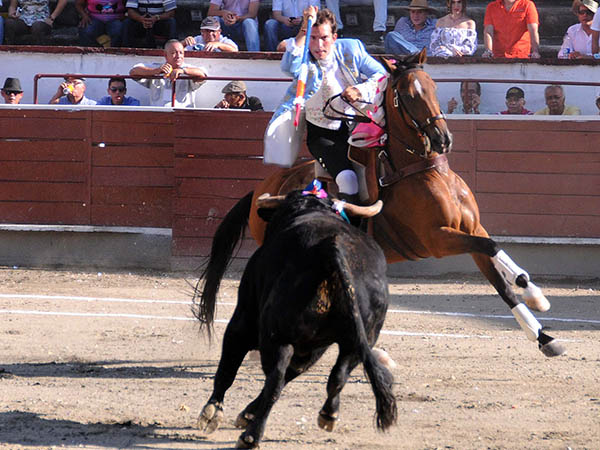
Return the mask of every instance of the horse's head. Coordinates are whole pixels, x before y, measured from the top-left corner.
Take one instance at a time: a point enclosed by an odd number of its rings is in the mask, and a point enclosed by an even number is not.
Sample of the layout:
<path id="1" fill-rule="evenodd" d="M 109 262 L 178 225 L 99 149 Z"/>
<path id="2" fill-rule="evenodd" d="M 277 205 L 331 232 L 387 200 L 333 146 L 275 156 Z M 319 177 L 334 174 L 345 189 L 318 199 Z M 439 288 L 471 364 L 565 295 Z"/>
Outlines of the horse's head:
<path id="1" fill-rule="evenodd" d="M 391 140 L 395 138 L 404 144 L 408 150 L 419 154 L 424 157 L 429 156 L 432 151 L 442 154 L 450 151 L 452 144 L 452 136 L 447 126 L 445 117 L 440 108 L 436 93 L 436 84 L 422 67 L 426 60 L 426 51 L 424 48 L 421 52 L 391 60 L 383 59 L 383 63 L 390 75 L 386 96 L 386 117 L 389 135 Z"/>

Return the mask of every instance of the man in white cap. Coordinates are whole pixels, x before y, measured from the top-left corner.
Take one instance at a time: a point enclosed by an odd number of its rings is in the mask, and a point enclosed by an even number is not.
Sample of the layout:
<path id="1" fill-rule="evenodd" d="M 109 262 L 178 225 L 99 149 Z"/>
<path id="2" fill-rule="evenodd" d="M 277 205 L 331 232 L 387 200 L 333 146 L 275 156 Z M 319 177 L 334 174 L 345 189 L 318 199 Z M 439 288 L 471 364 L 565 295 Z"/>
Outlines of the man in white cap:
<path id="1" fill-rule="evenodd" d="M 225 85 L 221 92 L 225 94 L 223 99 L 214 108 L 237 109 L 248 109 L 252 111 L 263 111 L 263 107 L 259 98 L 250 96 L 249 98 L 246 93 L 247 89 L 246 85 L 243 81 L 235 80 Z"/>
<path id="2" fill-rule="evenodd" d="M 194 36 L 189 36 L 182 41 L 186 51 L 194 50 L 198 51 L 217 52 L 238 52 L 238 45 L 232 40 L 222 35 L 220 23 L 217 17 L 213 16 L 209 16 L 202 21 L 200 29 L 200 35 L 193 37 Z"/>
<path id="3" fill-rule="evenodd" d="M 4 85 L 1 91 L 1 94 L 4 99 L 5 104 L 19 104 L 23 96 L 23 92 L 19 78 L 12 78 L 8 77 L 10 78 L 6 78 Z"/>
<path id="4" fill-rule="evenodd" d="M 435 11 L 429 7 L 427 0 L 412 0 L 410 4 L 407 8 L 409 11 L 409 17 L 401 17 L 397 22 L 393 31 L 387 34 L 384 41 L 386 53 L 399 55 L 408 54 L 419 52 L 424 48 L 429 48 L 431 39 L 431 35 L 436 25 L 436 19 L 429 17 Z"/>

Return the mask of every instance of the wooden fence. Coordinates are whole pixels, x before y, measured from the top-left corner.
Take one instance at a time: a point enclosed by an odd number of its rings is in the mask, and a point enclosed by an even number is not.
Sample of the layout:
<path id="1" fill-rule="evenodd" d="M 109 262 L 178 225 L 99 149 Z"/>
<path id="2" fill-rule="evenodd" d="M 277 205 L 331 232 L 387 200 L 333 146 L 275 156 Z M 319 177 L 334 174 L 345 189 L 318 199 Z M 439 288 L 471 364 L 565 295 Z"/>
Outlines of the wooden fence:
<path id="1" fill-rule="evenodd" d="M 31 109 L 14 110 L 2 108 L 0 112 L 0 223 L 57 224 L 171 228 L 173 235 L 172 257 L 187 264 L 207 254 L 213 234 L 221 219 L 235 202 L 275 169 L 262 164 L 262 135 L 271 114 L 228 111 L 78 111 Z M 600 121 L 452 120 L 448 122 L 456 140 L 450 158 L 451 167 L 464 178 L 475 194 L 481 210 L 483 224 L 492 235 L 591 238 L 600 236 L 600 146 Z M 248 242 L 241 253 L 246 256 L 253 246 Z"/>

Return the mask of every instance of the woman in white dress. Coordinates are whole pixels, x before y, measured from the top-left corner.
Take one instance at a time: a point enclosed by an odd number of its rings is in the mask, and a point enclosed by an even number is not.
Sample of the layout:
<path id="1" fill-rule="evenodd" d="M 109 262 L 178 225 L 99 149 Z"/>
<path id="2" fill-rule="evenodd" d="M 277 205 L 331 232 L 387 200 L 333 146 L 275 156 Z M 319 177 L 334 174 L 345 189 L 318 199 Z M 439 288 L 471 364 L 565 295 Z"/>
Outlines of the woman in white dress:
<path id="1" fill-rule="evenodd" d="M 466 56 L 473 55 L 477 48 L 477 34 L 475 28 L 475 22 L 466 15 L 467 0 L 447 0 L 448 14 L 437 21 L 436 26 L 431 36 L 430 51 L 431 56 L 449 57 L 452 56 Z"/>

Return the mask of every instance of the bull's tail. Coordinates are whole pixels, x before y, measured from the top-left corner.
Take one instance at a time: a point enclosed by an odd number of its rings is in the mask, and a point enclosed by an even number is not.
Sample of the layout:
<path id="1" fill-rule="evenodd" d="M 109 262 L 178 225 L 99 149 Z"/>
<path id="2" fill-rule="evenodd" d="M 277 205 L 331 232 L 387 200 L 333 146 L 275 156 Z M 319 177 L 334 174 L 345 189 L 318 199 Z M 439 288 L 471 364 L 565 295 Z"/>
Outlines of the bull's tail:
<path id="1" fill-rule="evenodd" d="M 202 326 L 206 326 L 207 333 L 210 339 L 213 324 L 216 304 L 216 299 L 222 278 L 231 261 L 233 253 L 237 245 L 243 239 L 248 222 L 252 202 L 253 192 L 249 192 L 227 213 L 214 235 L 210 255 L 208 261 L 204 267 L 194 291 L 193 306 L 192 310 L 194 315 L 200 322 Z"/>
<path id="2" fill-rule="evenodd" d="M 358 340 L 359 356 L 371 385 L 376 399 L 376 421 L 378 429 L 386 430 L 397 422 L 397 409 L 396 400 L 393 390 L 394 379 L 392 374 L 379 360 L 373 353 L 368 341 L 367 334 L 357 300 L 355 290 L 353 286 L 353 276 L 347 264 L 349 256 L 343 254 L 342 246 L 335 245 L 330 250 L 329 257 L 330 261 L 332 253 L 336 255 L 335 259 L 337 263 L 335 269 L 339 274 L 341 297 L 346 298 L 349 303 L 353 317 L 353 323 Z"/>

